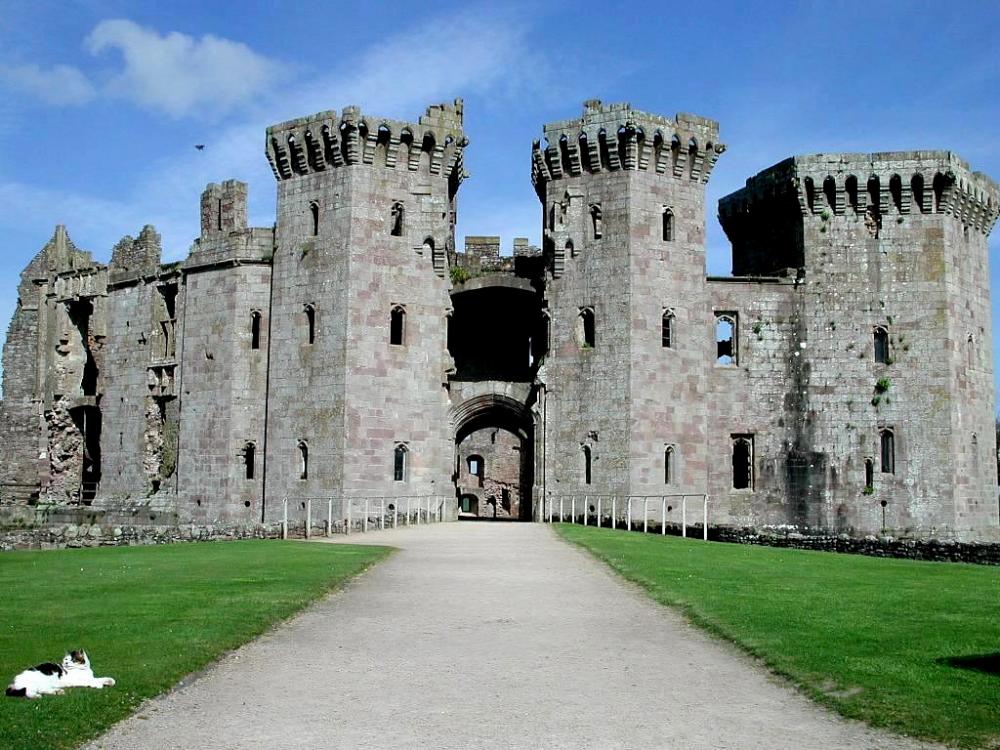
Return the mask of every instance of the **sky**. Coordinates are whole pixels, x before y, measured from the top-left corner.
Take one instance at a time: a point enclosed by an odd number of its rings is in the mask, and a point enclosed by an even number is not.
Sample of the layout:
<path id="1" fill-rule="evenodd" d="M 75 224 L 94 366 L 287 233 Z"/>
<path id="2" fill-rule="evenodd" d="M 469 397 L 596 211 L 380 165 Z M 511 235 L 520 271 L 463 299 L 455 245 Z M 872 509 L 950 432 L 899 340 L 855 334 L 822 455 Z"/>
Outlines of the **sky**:
<path id="1" fill-rule="evenodd" d="M 391 3 L 163 2 L 0 0 L 0 343 L 15 306 L 19 273 L 62 223 L 77 246 L 106 263 L 116 241 L 152 223 L 163 236 L 163 261 L 183 260 L 198 233 L 200 193 L 206 184 L 234 177 L 250 184 L 250 225 L 269 226 L 275 221 L 275 184 L 264 155 L 264 129 L 271 123 L 354 104 L 373 115 L 415 121 L 429 103 L 465 99 L 466 165 L 471 176 L 459 192 L 458 247 L 465 234 L 501 234 L 506 253 L 517 235 L 539 243 L 541 212 L 530 182 L 530 148 L 546 122 L 578 117 L 585 99 L 630 103 L 641 110 L 669 116 L 685 111 L 718 120 L 726 148 L 708 185 L 708 273 L 724 275 L 730 272 L 730 246 L 715 217 L 716 200 L 742 186 L 747 177 L 793 154 L 949 148 L 974 167 L 1000 180 L 1000 4 L 993 2 L 848 1 L 665 3 L 644 5 L 581 1 L 565 4 L 423 2 L 403 7 Z M 999 230 L 990 241 L 995 322 L 1000 304 Z M 994 355 L 1000 355 L 1000 325 L 994 324 Z"/>

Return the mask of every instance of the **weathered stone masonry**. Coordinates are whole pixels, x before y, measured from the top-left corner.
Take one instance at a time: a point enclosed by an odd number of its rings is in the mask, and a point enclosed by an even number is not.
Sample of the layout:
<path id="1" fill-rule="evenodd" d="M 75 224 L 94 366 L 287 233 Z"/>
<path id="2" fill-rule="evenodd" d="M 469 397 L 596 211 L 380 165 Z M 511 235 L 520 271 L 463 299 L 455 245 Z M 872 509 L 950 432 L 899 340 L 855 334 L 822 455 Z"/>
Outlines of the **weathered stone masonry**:
<path id="1" fill-rule="evenodd" d="M 148 524 L 164 521 L 241 527 L 278 521 L 286 497 L 292 522 L 301 519 L 307 498 L 449 496 L 453 513 L 540 520 L 561 497 L 709 495 L 712 524 L 734 528 L 860 535 L 882 532 L 973 540 L 1000 540 L 995 463 L 993 381 L 987 238 L 998 216 L 998 186 L 948 151 L 798 156 L 765 170 L 719 204 L 719 218 L 733 245 L 733 277 L 705 275 L 705 186 L 724 149 L 715 121 L 683 113 L 670 118 L 588 100 L 580 117 L 549 124 L 532 150 L 531 177 L 543 209 L 543 248 L 516 239 L 514 257 L 500 257 L 499 237 L 467 237 L 465 253 L 455 251 L 457 192 L 465 176 L 462 103 L 433 106 L 415 123 L 372 117 L 351 106 L 268 127 L 265 150 L 278 184 L 275 227 L 247 227 L 245 185 L 232 180 L 208 186 L 200 199 L 201 233 L 183 263 L 161 264 L 160 238 L 151 226 L 117 243 L 106 266 L 75 247 L 62 226 L 24 271 L 4 353 L 4 398 L 0 411 L 0 503 L 7 518 L 71 517 L 73 507 Z"/>

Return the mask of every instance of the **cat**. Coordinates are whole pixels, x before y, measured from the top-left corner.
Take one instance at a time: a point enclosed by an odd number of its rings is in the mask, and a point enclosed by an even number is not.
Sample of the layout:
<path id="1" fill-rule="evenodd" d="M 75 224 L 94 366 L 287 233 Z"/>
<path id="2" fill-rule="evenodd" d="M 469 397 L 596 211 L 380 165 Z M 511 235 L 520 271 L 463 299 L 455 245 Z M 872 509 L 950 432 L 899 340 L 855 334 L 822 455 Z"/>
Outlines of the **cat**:
<path id="1" fill-rule="evenodd" d="M 65 655 L 61 664 L 47 662 L 25 670 L 16 676 L 6 691 L 7 696 L 34 699 L 46 694 L 62 694 L 65 687 L 88 687 L 98 689 L 115 685 L 115 680 L 110 677 L 95 678 L 87 654 L 82 650 L 74 650 Z"/>

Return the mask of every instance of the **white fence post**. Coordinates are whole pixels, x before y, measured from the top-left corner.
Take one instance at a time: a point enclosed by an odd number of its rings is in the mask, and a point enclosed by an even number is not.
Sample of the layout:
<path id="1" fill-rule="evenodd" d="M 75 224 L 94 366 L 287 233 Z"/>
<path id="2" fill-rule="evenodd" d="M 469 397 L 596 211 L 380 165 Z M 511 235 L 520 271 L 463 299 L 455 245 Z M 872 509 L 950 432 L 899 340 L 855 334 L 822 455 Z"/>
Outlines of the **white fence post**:
<path id="1" fill-rule="evenodd" d="M 306 504 L 306 517 L 304 538 L 308 540 L 311 536 L 311 509 L 312 499 L 307 497 Z"/>
<path id="2" fill-rule="evenodd" d="M 380 497 L 380 509 L 379 528 L 384 530 L 385 516 L 385 499 Z"/>
<path id="3" fill-rule="evenodd" d="M 368 529 L 369 505 L 369 499 L 365 497 L 364 509 L 364 513 L 362 525 L 362 530 L 365 534 Z"/>
<path id="4" fill-rule="evenodd" d="M 559 521 L 561 524 L 564 520 L 564 511 L 563 507 L 564 499 L 561 495 L 559 498 Z"/>
<path id="5" fill-rule="evenodd" d="M 597 503 L 597 519 L 596 526 L 601 529 L 602 523 L 602 498 L 598 496 Z"/>
<path id="6" fill-rule="evenodd" d="M 329 537 L 332 535 L 332 514 L 333 502 L 332 498 L 328 498 L 328 509 L 326 529 L 326 536 Z"/>
<path id="7" fill-rule="evenodd" d="M 631 531 L 632 499 L 630 495 L 627 498 L 627 509 L 626 514 L 627 530 Z"/>
<path id="8" fill-rule="evenodd" d="M 393 529 L 397 528 L 398 522 L 398 501 L 392 504 L 393 510 L 393 521 L 392 523 Z"/>
<path id="9" fill-rule="evenodd" d="M 347 505 L 346 526 L 346 534 L 350 536 L 352 524 L 352 500 L 349 496 L 346 500 Z"/>
<path id="10" fill-rule="evenodd" d="M 643 497 L 643 532 L 646 533 L 648 532 L 648 497 Z"/>
<path id="11" fill-rule="evenodd" d="M 589 501 L 589 495 L 585 495 L 583 507 L 583 525 L 586 526 L 588 525 Z"/>
<path id="12" fill-rule="evenodd" d="M 288 500 L 286 496 L 283 500 L 283 517 L 281 529 L 281 539 L 287 539 L 288 533 Z"/>
<path id="13" fill-rule="evenodd" d="M 708 536 L 708 516 L 707 497 L 706 493 L 703 497 L 703 540 L 707 542 Z"/>
<path id="14" fill-rule="evenodd" d="M 616 496 L 612 496 L 612 510 L 611 514 L 612 518 L 611 517 L 612 523 L 612 529 L 617 529 L 616 518 Z"/>
<path id="15" fill-rule="evenodd" d="M 687 496 L 685 494 L 682 498 L 682 537 L 686 537 L 686 500 Z"/>
<path id="16" fill-rule="evenodd" d="M 576 524 L 576 511 L 575 513 L 576 505 L 576 496 L 574 495 L 571 501 L 571 523 Z"/>
<path id="17" fill-rule="evenodd" d="M 665 535 L 666 519 L 666 498 L 661 496 L 661 535 Z"/>

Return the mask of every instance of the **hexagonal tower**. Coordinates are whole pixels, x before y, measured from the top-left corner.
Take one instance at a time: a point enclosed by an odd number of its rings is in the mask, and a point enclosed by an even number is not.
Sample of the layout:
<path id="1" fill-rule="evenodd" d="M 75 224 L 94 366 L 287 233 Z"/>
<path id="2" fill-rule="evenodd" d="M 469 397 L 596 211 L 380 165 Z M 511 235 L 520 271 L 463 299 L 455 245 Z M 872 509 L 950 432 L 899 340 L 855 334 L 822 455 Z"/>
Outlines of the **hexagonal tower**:
<path id="1" fill-rule="evenodd" d="M 705 185 L 724 146 L 718 142 L 718 124 L 686 113 L 669 118 L 637 111 L 627 104 L 604 105 L 594 99 L 585 103 L 582 117 L 545 125 L 546 146 L 534 145 L 532 177 L 544 210 L 544 245 L 549 264 L 550 349 L 540 376 L 546 387 L 544 485 L 550 500 L 566 494 L 657 495 L 704 491 L 706 479 L 704 371 L 708 366 L 710 325 L 705 287 Z"/>
<path id="2" fill-rule="evenodd" d="M 454 450 L 448 425 L 447 370 L 447 316 L 450 306 L 446 251 L 452 247 L 456 194 L 464 173 L 461 99 L 450 105 L 431 106 L 416 124 L 366 116 L 350 106 L 339 116 L 331 110 L 268 128 L 266 150 L 279 186 L 270 322 L 270 357 L 266 469 L 267 519 L 280 515 L 280 499 L 333 496 L 454 494 L 450 482 Z M 290 502 L 290 511 L 301 511 L 301 502 Z"/>

